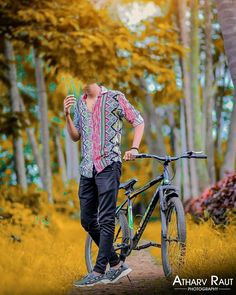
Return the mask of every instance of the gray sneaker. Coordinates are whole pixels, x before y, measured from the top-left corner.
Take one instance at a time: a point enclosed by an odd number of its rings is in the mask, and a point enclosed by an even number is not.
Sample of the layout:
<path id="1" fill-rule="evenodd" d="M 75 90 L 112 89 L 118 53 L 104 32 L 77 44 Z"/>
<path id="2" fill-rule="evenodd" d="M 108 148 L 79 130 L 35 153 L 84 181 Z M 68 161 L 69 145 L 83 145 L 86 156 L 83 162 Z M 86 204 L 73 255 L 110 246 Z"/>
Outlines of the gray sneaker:
<path id="1" fill-rule="evenodd" d="M 92 272 L 88 273 L 82 280 L 75 281 L 73 284 L 74 286 L 78 287 L 95 286 L 93 285 L 98 284 L 101 283 L 104 279 L 105 275 L 106 274 L 96 275 Z"/>
<path id="2" fill-rule="evenodd" d="M 104 278 L 102 281 L 102 283 L 106 284 L 110 283 L 114 283 L 120 279 L 121 278 L 129 274 L 132 270 L 133 269 L 129 268 L 127 264 L 123 263 L 120 267 L 116 269 L 112 268 L 105 273 Z"/>

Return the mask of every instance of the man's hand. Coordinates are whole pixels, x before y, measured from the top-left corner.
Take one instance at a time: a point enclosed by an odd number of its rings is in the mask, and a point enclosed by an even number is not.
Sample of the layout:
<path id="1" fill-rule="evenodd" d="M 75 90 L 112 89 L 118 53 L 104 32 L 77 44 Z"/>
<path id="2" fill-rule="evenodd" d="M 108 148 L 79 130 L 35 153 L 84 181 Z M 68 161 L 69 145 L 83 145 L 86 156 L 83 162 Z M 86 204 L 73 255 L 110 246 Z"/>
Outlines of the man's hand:
<path id="1" fill-rule="evenodd" d="M 74 95 L 68 95 L 64 100 L 64 113 L 66 117 L 69 113 L 70 115 L 70 110 L 73 104 L 75 103 L 76 99 Z"/>
<path id="2" fill-rule="evenodd" d="M 135 149 L 131 149 L 131 150 L 125 152 L 125 154 L 123 158 L 123 159 L 127 161 L 132 160 L 136 159 L 135 158 L 135 155 L 139 154 L 137 153 L 139 152 Z"/>
<path id="3" fill-rule="evenodd" d="M 68 95 L 64 100 L 64 113 L 66 117 L 66 123 L 67 129 L 71 139 L 75 142 L 79 140 L 81 137 L 81 135 L 77 128 L 76 128 L 72 119 L 71 118 L 70 114 L 70 110 L 72 106 L 76 101 L 76 97 L 75 99 L 74 95 Z"/>

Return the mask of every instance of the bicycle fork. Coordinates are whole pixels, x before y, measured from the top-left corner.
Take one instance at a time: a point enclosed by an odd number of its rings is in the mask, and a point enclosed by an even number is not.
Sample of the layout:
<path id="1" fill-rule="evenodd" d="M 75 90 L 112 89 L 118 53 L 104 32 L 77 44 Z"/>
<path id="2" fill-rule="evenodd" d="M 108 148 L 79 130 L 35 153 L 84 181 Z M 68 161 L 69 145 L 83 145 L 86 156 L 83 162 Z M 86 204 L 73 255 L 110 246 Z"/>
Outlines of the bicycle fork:
<path id="1" fill-rule="evenodd" d="M 162 231 L 162 235 L 165 240 L 167 237 L 167 223 L 166 219 L 167 203 L 167 196 L 174 195 L 179 195 L 176 193 L 176 189 L 174 186 L 170 185 L 165 185 L 161 187 L 159 192 L 160 200 L 160 213 L 161 217 Z M 166 190 L 167 188 L 171 192 L 164 196 L 164 190 Z"/>
<path id="2" fill-rule="evenodd" d="M 167 235 L 167 225 L 166 221 L 165 212 L 167 208 L 166 200 L 165 200 L 163 192 L 163 188 L 161 188 L 159 192 L 160 202 L 160 209 L 161 225 L 161 229 L 163 238 L 166 239 Z"/>

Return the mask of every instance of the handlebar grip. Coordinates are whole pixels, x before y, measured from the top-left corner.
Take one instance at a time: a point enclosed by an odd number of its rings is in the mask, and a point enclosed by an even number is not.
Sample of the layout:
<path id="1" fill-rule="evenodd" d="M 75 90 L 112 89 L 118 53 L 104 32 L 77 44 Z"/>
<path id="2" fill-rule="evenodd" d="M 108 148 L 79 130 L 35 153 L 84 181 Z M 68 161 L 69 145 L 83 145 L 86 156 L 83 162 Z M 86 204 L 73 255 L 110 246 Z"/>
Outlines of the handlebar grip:
<path id="1" fill-rule="evenodd" d="M 207 155 L 192 155 L 191 158 L 205 159 L 207 159 Z"/>
<path id="2" fill-rule="evenodd" d="M 142 154 L 138 154 L 134 156 L 136 157 L 134 158 L 145 158 L 147 156 Z"/>

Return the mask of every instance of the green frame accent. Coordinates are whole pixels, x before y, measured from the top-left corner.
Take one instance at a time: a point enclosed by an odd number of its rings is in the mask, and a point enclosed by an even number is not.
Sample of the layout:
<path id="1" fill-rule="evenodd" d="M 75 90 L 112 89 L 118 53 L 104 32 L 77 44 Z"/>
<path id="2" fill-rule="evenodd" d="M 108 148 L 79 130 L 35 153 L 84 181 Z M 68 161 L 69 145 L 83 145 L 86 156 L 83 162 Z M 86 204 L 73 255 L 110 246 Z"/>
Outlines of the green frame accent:
<path id="1" fill-rule="evenodd" d="M 129 199 L 128 210 L 128 221 L 129 227 L 132 231 L 134 227 L 133 218 L 132 204 L 130 200 Z"/>

